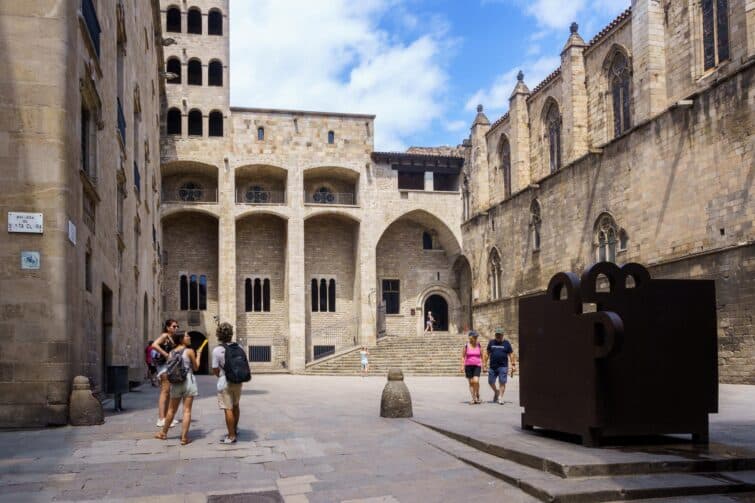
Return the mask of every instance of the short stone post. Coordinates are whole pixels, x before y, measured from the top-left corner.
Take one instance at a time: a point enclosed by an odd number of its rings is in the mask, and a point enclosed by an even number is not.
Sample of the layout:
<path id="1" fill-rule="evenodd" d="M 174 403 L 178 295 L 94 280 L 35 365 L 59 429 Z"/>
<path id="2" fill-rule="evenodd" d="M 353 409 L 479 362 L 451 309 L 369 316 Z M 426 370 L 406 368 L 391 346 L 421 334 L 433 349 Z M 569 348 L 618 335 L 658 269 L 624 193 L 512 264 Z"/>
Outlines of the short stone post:
<path id="1" fill-rule="evenodd" d="M 388 373 L 388 380 L 382 393 L 380 413 L 381 417 L 390 418 L 409 418 L 413 416 L 412 405 L 410 393 L 405 383 L 402 370 L 398 368 L 391 368 Z"/>
<path id="2" fill-rule="evenodd" d="M 69 413 L 69 420 L 71 425 L 78 426 L 85 426 L 98 425 L 104 423 L 104 416 L 101 403 L 92 394 L 90 383 L 88 378 L 84 376 L 76 376 L 73 381 L 73 388 L 70 396 Z"/>

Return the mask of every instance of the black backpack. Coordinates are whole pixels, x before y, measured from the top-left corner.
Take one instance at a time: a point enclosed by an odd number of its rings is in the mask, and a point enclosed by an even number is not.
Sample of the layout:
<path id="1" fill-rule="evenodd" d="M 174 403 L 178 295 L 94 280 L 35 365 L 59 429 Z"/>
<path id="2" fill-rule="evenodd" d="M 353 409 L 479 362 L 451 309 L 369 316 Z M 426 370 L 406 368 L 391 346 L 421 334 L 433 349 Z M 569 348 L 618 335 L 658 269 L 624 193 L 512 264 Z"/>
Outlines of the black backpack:
<path id="1" fill-rule="evenodd" d="M 241 383 L 251 381 L 251 374 L 247 357 L 243 349 L 236 343 L 222 344 L 225 349 L 225 360 L 223 368 L 227 381 L 231 383 Z"/>
<path id="2" fill-rule="evenodd" d="M 166 372 L 168 381 L 173 384 L 180 384 L 186 381 L 186 377 L 188 373 L 188 369 L 185 367 L 182 355 L 184 350 L 179 351 L 174 351 L 170 353 L 166 366 L 168 372 Z"/>

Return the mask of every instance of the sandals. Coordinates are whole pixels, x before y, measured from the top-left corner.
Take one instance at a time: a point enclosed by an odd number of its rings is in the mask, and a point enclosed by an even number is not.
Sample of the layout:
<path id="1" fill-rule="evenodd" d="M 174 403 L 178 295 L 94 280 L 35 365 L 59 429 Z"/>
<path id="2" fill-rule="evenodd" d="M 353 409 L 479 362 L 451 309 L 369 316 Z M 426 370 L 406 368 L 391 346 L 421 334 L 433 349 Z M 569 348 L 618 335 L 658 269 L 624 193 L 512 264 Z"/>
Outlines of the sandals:
<path id="1" fill-rule="evenodd" d="M 181 438 L 180 443 L 180 445 L 189 445 L 187 444 L 191 443 L 191 440 L 187 438 Z"/>
<path id="2" fill-rule="evenodd" d="M 156 433 L 155 432 L 154 438 L 161 440 L 167 440 L 167 436 L 164 432 L 160 431 Z"/>

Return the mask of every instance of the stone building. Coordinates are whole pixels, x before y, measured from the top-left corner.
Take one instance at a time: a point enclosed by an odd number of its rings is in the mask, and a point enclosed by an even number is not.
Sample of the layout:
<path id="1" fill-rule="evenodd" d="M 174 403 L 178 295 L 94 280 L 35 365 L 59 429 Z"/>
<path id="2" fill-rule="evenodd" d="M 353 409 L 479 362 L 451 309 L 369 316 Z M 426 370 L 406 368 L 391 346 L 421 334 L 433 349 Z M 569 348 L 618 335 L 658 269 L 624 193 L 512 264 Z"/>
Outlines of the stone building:
<path id="1" fill-rule="evenodd" d="M 142 380 L 144 340 L 154 333 L 159 294 L 158 246 L 161 238 L 158 214 L 160 119 L 165 87 L 160 78 L 163 62 L 158 2 L 102 0 L 50 1 L 0 2 L 0 105 L 3 110 L 0 126 L 0 210 L 9 227 L 0 242 L 0 427 L 66 424 L 70 383 L 75 375 L 88 375 L 96 392 L 104 392 L 107 365 L 128 365 L 130 380 Z"/>
<path id="2" fill-rule="evenodd" d="M 475 325 L 486 333 L 500 324 L 516 336 L 518 298 L 543 291 L 552 275 L 562 270 L 577 271 L 598 260 L 645 263 L 654 277 L 715 279 L 717 298 L 720 379 L 725 382 L 755 384 L 755 336 L 751 317 L 755 309 L 755 255 L 753 251 L 755 208 L 753 201 L 755 90 L 755 5 L 744 0 L 633 0 L 630 7 L 587 43 L 580 36 L 575 23 L 562 50 L 560 67 L 530 91 L 521 72 L 510 97 L 508 112 L 491 124 L 479 106 L 466 147 L 463 189 L 463 250 L 472 267 L 472 300 Z"/>
<path id="3" fill-rule="evenodd" d="M 379 334 L 421 334 L 425 309 L 435 310 L 440 329 L 454 331 L 469 325 L 470 301 L 464 294 L 471 280 L 469 266 L 461 256 L 461 214 L 459 180 L 463 158 L 454 152 L 373 153 L 373 116 L 367 115 L 231 107 L 229 101 L 229 4 L 227 0 L 197 0 L 187 3 L 160 0 L 165 36 L 178 42 L 165 48 L 167 111 L 161 150 L 162 193 L 160 211 L 163 234 L 162 312 L 190 332 L 197 346 L 208 337 L 210 349 L 216 345 L 215 330 L 217 320 L 233 322 L 240 342 L 248 348 L 254 371 L 299 372 L 321 356 L 349 350 L 360 344 L 374 344 Z M 207 371 L 207 351 L 202 370 Z"/>

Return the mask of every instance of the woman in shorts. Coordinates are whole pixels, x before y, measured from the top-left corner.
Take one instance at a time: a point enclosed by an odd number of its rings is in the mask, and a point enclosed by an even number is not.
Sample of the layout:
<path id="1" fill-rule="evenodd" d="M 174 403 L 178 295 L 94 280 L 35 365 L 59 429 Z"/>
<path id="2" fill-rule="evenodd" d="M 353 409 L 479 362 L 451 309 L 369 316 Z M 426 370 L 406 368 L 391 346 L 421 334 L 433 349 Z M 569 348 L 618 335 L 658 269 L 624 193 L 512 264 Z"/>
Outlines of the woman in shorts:
<path id="1" fill-rule="evenodd" d="M 369 370 L 369 364 L 368 360 L 369 352 L 366 346 L 362 346 L 359 352 L 360 354 L 360 360 L 362 377 L 366 376 Z"/>
<path id="2" fill-rule="evenodd" d="M 482 347 L 478 342 L 478 333 L 473 330 L 469 332 L 469 341 L 464 347 L 462 354 L 462 365 L 461 369 L 464 373 L 469 383 L 469 388 L 472 399 L 469 404 L 477 404 L 481 403 L 479 392 L 479 378 L 481 374 L 483 355 L 483 351 Z"/>
<path id="3" fill-rule="evenodd" d="M 183 416 L 181 438 L 180 442 L 182 446 L 190 443 L 188 433 L 190 425 L 193 400 L 198 394 L 196 379 L 194 373 L 199 367 L 202 349 L 196 352 L 191 348 L 191 338 L 187 331 L 183 336 L 173 335 L 173 342 L 177 345 L 171 354 L 180 354 L 184 367 L 187 371 L 186 378 L 182 383 L 170 383 L 170 402 L 163 427 L 155 436 L 156 439 L 167 440 L 167 434 L 180 403 L 183 402 Z"/>
<path id="4" fill-rule="evenodd" d="M 158 419 L 155 426 L 162 428 L 165 422 L 165 417 L 167 412 L 170 392 L 170 385 L 165 374 L 167 360 L 169 353 L 174 346 L 173 338 L 179 327 L 178 322 L 173 319 L 167 319 L 164 325 L 164 329 L 160 336 L 152 343 L 153 355 L 153 361 L 156 367 L 157 371 L 156 377 L 160 384 L 160 390 L 158 404 Z M 172 427 L 176 425 L 177 421 L 168 424 Z"/>

